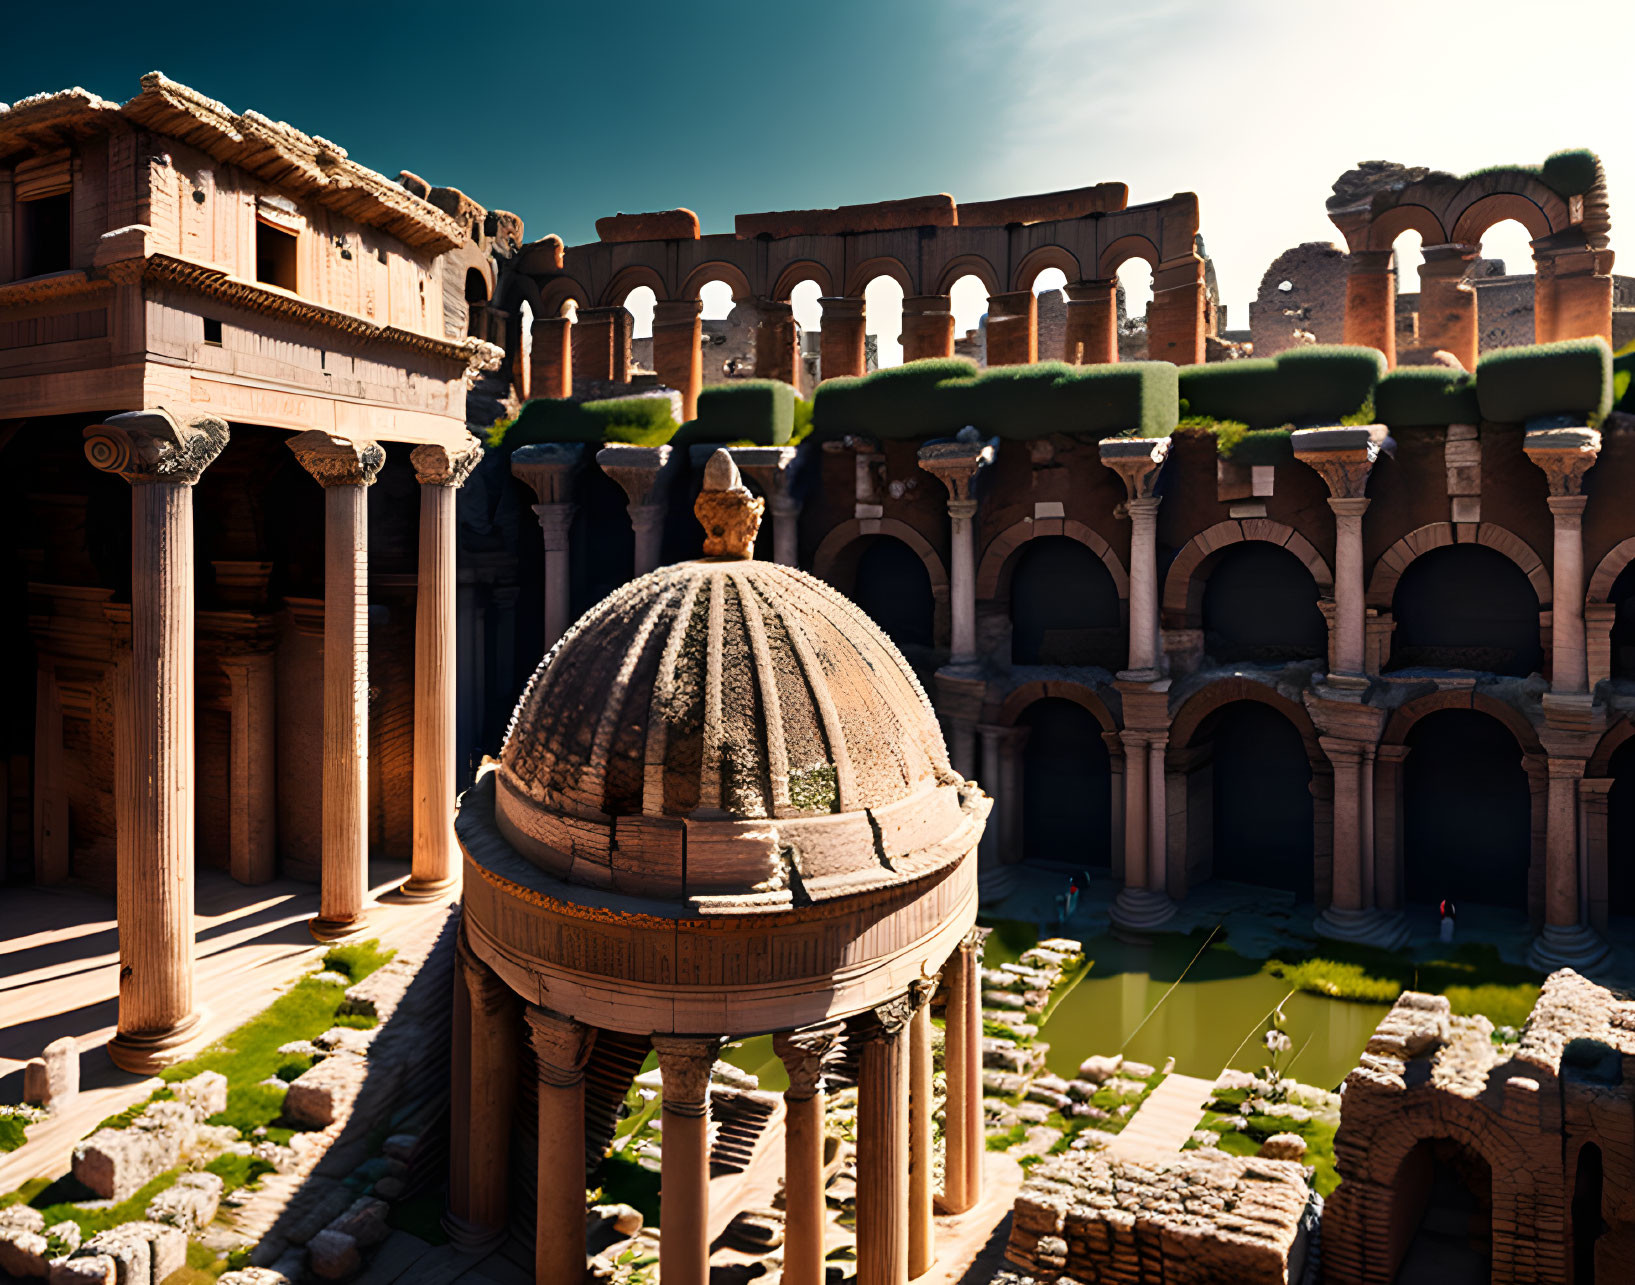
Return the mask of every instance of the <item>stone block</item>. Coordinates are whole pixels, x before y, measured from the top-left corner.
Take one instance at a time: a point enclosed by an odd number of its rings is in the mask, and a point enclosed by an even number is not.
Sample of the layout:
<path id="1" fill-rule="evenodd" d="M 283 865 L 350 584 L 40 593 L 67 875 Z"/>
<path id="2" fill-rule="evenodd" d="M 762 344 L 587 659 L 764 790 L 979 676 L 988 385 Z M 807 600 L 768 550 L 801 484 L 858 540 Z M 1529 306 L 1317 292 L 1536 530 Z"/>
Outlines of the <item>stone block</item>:
<path id="1" fill-rule="evenodd" d="M 41 1058 L 31 1060 L 25 1069 L 23 1101 L 55 1111 L 61 1111 L 78 1096 L 80 1075 L 79 1052 L 75 1038 L 68 1035 L 48 1044 Z"/>
<path id="2" fill-rule="evenodd" d="M 127 1199 L 154 1177 L 178 1164 L 183 1148 L 193 1140 L 191 1116 L 184 1127 L 171 1120 L 155 1121 L 155 1127 L 106 1128 L 98 1130 L 75 1147 L 72 1169 L 75 1178 L 101 1198 L 119 1201 Z M 157 1106 L 178 1106 L 173 1103 L 162 1103 Z"/>
<path id="3" fill-rule="evenodd" d="M 308 1267 L 312 1274 L 323 1280 L 342 1280 L 356 1272 L 361 1267 L 362 1259 L 357 1242 L 348 1234 L 327 1229 L 316 1234 L 308 1244 Z"/>
<path id="4" fill-rule="evenodd" d="M 174 1085 L 176 1100 L 187 1106 L 200 1121 L 226 1110 L 228 1083 L 226 1077 L 219 1072 L 208 1071 Z"/>
<path id="5" fill-rule="evenodd" d="M 313 1066 L 291 1082 L 284 1104 L 284 1116 L 297 1127 L 321 1130 L 348 1113 L 361 1089 L 368 1072 L 367 1064 L 362 1058 L 349 1054 L 336 1054 Z"/>
<path id="6" fill-rule="evenodd" d="M 127 1224 L 98 1233 L 70 1257 L 105 1257 L 113 1261 L 116 1285 L 152 1285 L 152 1247 L 146 1235 L 129 1233 Z"/>
<path id="7" fill-rule="evenodd" d="M 30 1206 L 18 1204 L 0 1208 L 0 1231 L 11 1229 L 40 1233 L 45 1232 L 45 1220 L 43 1214 Z"/>
<path id="8" fill-rule="evenodd" d="M 386 1139 L 382 1147 L 382 1154 L 388 1158 L 407 1164 L 411 1162 L 419 1148 L 420 1140 L 419 1135 L 409 1134 L 394 1134 Z M 746 1087 L 759 1087 L 752 1083 Z"/>
<path id="9" fill-rule="evenodd" d="M 387 1222 L 390 1206 L 383 1200 L 366 1196 L 356 1200 L 325 1228 L 325 1232 L 338 1232 L 350 1237 L 359 1248 L 370 1248 L 384 1241 L 391 1232 Z"/>
<path id="10" fill-rule="evenodd" d="M 218 1279 L 218 1285 L 290 1285 L 290 1279 L 283 1272 L 265 1267 L 250 1267 L 239 1270 L 227 1272 Z"/>
<path id="11" fill-rule="evenodd" d="M 118 1285 L 117 1267 L 114 1259 L 108 1255 L 97 1253 L 80 1257 L 76 1256 L 58 1260 L 51 1264 L 48 1279 L 51 1285 Z"/>
<path id="12" fill-rule="evenodd" d="M 160 1285 L 173 1273 L 186 1266 L 187 1235 L 179 1228 L 148 1221 L 123 1224 L 116 1230 L 125 1232 L 131 1236 L 144 1238 L 149 1248 L 151 1278 L 154 1285 Z"/>
<path id="13" fill-rule="evenodd" d="M 199 1232 L 215 1218 L 224 1187 L 222 1178 L 215 1174 L 198 1172 L 181 1175 L 173 1186 L 159 1193 L 149 1204 L 146 1211 L 148 1220 L 181 1228 L 189 1232 Z"/>
<path id="14" fill-rule="evenodd" d="M 14 1228 L 0 1228 L 0 1271 L 18 1279 L 43 1278 L 48 1275 L 48 1241 L 42 1233 Z"/>
<path id="15" fill-rule="evenodd" d="M 348 988 L 338 1012 L 342 1015 L 374 1016 L 383 1024 L 390 1020 L 417 974 L 418 961 L 400 958 L 387 963 L 360 982 Z"/>
<path id="16" fill-rule="evenodd" d="M 54 1242 L 59 1255 L 71 1253 L 80 1247 L 83 1237 L 79 1224 L 74 1222 L 65 1220 L 47 1228 L 44 1233 L 49 1242 Z"/>

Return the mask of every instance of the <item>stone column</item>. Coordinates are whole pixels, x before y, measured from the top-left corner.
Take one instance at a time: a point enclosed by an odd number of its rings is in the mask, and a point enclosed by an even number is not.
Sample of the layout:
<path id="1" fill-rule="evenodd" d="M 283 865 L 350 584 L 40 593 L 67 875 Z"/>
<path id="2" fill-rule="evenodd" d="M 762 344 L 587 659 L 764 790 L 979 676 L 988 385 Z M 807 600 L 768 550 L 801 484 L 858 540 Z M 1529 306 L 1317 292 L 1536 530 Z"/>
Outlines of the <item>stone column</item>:
<path id="1" fill-rule="evenodd" d="M 667 1285 L 709 1285 L 709 1185 L 708 1106 L 710 1075 L 722 1042 L 713 1038 L 654 1035 L 653 1042 L 662 1076 L 662 1156 L 661 1189 L 663 1234 L 660 1245 L 660 1275 Z"/>
<path id="2" fill-rule="evenodd" d="M 560 399 L 572 396 L 573 360 L 572 352 L 574 323 L 569 317 L 537 317 L 533 323 L 530 383 L 532 397 Z"/>
<path id="3" fill-rule="evenodd" d="M 626 445 L 608 445 L 599 450 L 596 457 L 598 465 L 626 493 L 630 518 L 635 535 L 634 576 L 644 575 L 660 565 L 664 523 L 667 509 L 666 493 L 672 470 L 672 448 L 668 445 L 645 447 Z"/>
<path id="4" fill-rule="evenodd" d="M 365 492 L 385 462 L 385 452 L 377 443 L 337 437 L 318 429 L 293 436 L 287 444 L 325 492 L 324 657 L 321 886 L 319 915 L 308 924 L 315 938 L 326 941 L 354 935 L 365 927 L 365 905 L 368 893 L 367 798 L 368 696 L 368 530 Z"/>
<path id="5" fill-rule="evenodd" d="M 989 296 L 986 332 L 987 366 L 992 367 L 1037 362 L 1037 301 L 1031 289 Z"/>
<path id="6" fill-rule="evenodd" d="M 474 439 L 455 448 L 429 444 L 415 447 L 410 456 L 420 485 L 420 501 L 416 630 L 413 786 L 414 792 L 412 872 L 399 892 L 410 899 L 435 899 L 459 882 L 453 830 L 456 772 L 456 593 L 457 536 L 456 503 L 458 490 L 484 453 Z"/>
<path id="7" fill-rule="evenodd" d="M 582 463 L 584 448 L 580 443 L 545 443 L 519 447 L 511 456 L 511 472 L 531 488 L 540 502 L 532 506 L 541 526 L 544 544 L 544 645 L 547 653 L 566 630 L 570 621 L 570 589 L 569 539 L 576 506 L 572 503 L 575 475 Z"/>
<path id="8" fill-rule="evenodd" d="M 1385 912 L 1399 912 L 1401 908 L 1399 889 L 1402 854 L 1402 803 L 1404 764 L 1410 749 L 1403 744 L 1380 744 L 1377 749 L 1372 833 L 1374 837 L 1373 894 L 1376 907 Z"/>
<path id="9" fill-rule="evenodd" d="M 1204 316 L 1206 291 L 1203 260 L 1192 250 L 1176 258 L 1161 262 L 1154 271 L 1152 281 L 1153 297 L 1147 313 L 1149 359 L 1168 361 L 1178 365 L 1204 363 Z"/>
<path id="10" fill-rule="evenodd" d="M 1166 438 L 1106 439 L 1099 444 L 1102 463 L 1119 474 L 1125 485 L 1128 498 L 1127 509 L 1132 522 L 1130 554 L 1129 643 L 1128 666 L 1121 678 L 1138 683 L 1162 678 L 1164 668 L 1159 635 L 1159 593 L 1156 551 L 1156 518 L 1160 500 L 1153 491 L 1169 451 L 1170 439 Z"/>
<path id="11" fill-rule="evenodd" d="M 117 1032 L 107 1045 L 114 1064 L 123 1070 L 146 1075 L 178 1057 L 177 1049 L 193 1035 L 200 1020 L 193 1000 L 195 817 L 195 584 L 192 486 L 228 442 L 228 425 L 212 416 L 177 417 L 163 409 L 118 414 L 84 430 L 86 457 L 99 470 L 119 475 L 131 484 L 131 647 L 126 680 L 128 724 L 120 745 L 129 748 L 128 763 L 117 765 L 119 807 L 116 877 L 116 905 L 120 962 Z"/>
<path id="12" fill-rule="evenodd" d="M 792 492 L 799 456 L 797 448 L 788 446 L 741 446 L 726 448 L 741 473 L 749 478 L 764 498 L 773 517 L 774 561 L 782 565 L 798 566 L 798 521 L 802 505 Z M 694 467 L 701 470 L 715 447 L 694 447 Z"/>
<path id="13" fill-rule="evenodd" d="M 652 338 L 655 370 L 663 383 L 681 393 L 683 421 L 696 418 L 698 394 L 702 386 L 701 327 L 701 300 L 658 301 L 655 306 Z"/>
<path id="14" fill-rule="evenodd" d="M 1353 251 L 1346 256 L 1347 277 L 1344 328 L 1345 344 L 1372 347 L 1384 354 L 1390 367 L 1396 365 L 1395 329 L 1395 306 L 1396 284 L 1393 268 L 1393 250 Z"/>
<path id="15" fill-rule="evenodd" d="M 944 965 L 947 990 L 944 1055 L 946 1086 L 944 1121 L 945 1151 L 943 1207 L 948 1213 L 963 1213 L 980 1200 L 985 1142 L 982 1081 L 982 1024 L 980 982 L 983 943 L 988 930 L 972 929 Z"/>
<path id="16" fill-rule="evenodd" d="M 953 440 L 930 442 L 918 451 L 919 466 L 939 479 L 947 490 L 951 534 L 950 551 L 951 649 L 949 663 L 953 666 L 970 666 L 977 663 L 975 592 L 975 519 L 979 503 L 972 492 L 979 472 L 996 459 L 998 439 L 983 441 L 974 430 L 965 429 Z"/>
<path id="17" fill-rule="evenodd" d="M 1599 963 L 1607 955 L 1607 945 L 1584 920 L 1580 878 L 1578 789 L 1588 760 L 1557 751 L 1564 748 L 1589 749 L 1594 739 L 1581 733 L 1562 734 L 1548 729 L 1541 735 L 1547 749 L 1544 927 L 1529 951 L 1529 962 L 1546 973 L 1565 966 L 1582 971 Z"/>
<path id="18" fill-rule="evenodd" d="M 584 1187 L 586 1159 L 584 1075 L 595 1040 L 595 1031 L 570 1018 L 528 1004 L 526 1018 L 538 1076 L 538 1153 L 535 1279 L 540 1282 L 580 1282 L 585 1275 L 587 1255 Z M 503 1169 L 494 1178 L 504 1183 Z M 668 1153 L 669 1133 L 665 1132 L 665 1148 Z"/>
<path id="19" fill-rule="evenodd" d="M 270 881 L 276 874 L 276 830 L 275 807 L 276 781 L 275 734 L 276 674 L 274 653 L 260 650 L 225 656 L 220 663 L 228 678 L 231 702 L 229 768 L 229 869 L 235 881 L 254 886 Z"/>
<path id="20" fill-rule="evenodd" d="M 1467 275 L 1480 255 L 1480 247 L 1460 243 L 1423 247 L 1424 260 L 1420 266 L 1419 333 L 1421 347 L 1450 352 L 1467 371 L 1474 371 L 1478 353 L 1478 327 L 1476 295 Z"/>
<path id="21" fill-rule="evenodd" d="M 924 359 L 947 358 L 953 356 L 955 336 L 950 296 L 945 293 L 904 297 L 902 311 L 902 341 L 904 362 Z"/>
<path id="22" fill-rule="evenodd" d="M 903 1039 L 912 1014 L 912 1005 L 905 995 L 881 1004 L 863 1025 L 857 1125 L 856 1233 L 857 1237 L 858 1285 L 906 1285 L 908 1274 L 909 1188 L 908 1181 L 909 1121 L 907 1040 Z"/>
<path id="23" fill-rule="evenodd" d="M 521 999 L 472 951 L 462 929 L 457 939 L 455 1058 L 449 1211 L 443 1222 L 451 1240 L 461 1249 L 475 1253 L 496 1247 L 507 1235 L 509 1195 L 509 1158 L 523 1027 Z"/>
<path id="24" fill-rule="evenodd" d="M 1541 251 L 1536 248 L 1535 336 L 1538 343 L 1599 335 L 1612 344 L 1613 290 L 1612 251 L 1585 244 Z"/>
<path id="25" fill-rule="evenodd" d="M 615 380 L 615 346 L 616 334 L 615 313 L 626 311 L 621 308 L 580 308 L 571 330 L 572 379 L 576 381 L 611 382 Z"/>
<path id="26" fill-rule="evenodd" d="M 1118 359 L 1118 341 L 1116 278 L 1085 280 L 1066 286 L 1065 349 L 1064 359 L 1070 364 L 1086 365 L 1116 363 Z"/>
<path id="27" fill-rule="evenodd" d="M 799 330 L 793 315 L 792 304 L 787 300 L 757 299 L 756 303 L 757 323 L 755 338 L 755 374 L 757 378 L 772 379 L 796 386 L 800 363 Z"/>
<path id="28" fill-rule="evenodd" d="M 1365 701 L 1365 689 L 1336 685 L 1332 678 L 1318 681 L 1303 697 L 1319 732 L 1319 742 L 1332 765 L 1331 834 L 1329 903 L 1317 916 L 1314 927 L 1319 936 L 1395 949 L 1405 946 L 1409 933 L 1401 915 L 1377 908 L 1374 890 L 1373 821 L 1373 762 L 1386 711 Z"/>
<path id="29" fill-rule="evenodd" d="M 834 1051 L 843 1028 L 837 1025 L 774 1035 L 774 1047 L 787 1072 L 790 1086 L 785 1090 L 785 1228 L 783 1278 L 785 1285 L 825 1285 L 825 1229 L 824 1150 L 825 1146 L 823 1060 Z"/>
<path id="30" fill-rule="evenodd" d="M 936 988 L 935 980 L 925 978 L 910 985 L 908 997 L 913 1008 L 907 1035 L 909 1048 L 908 1243 L 908 1279 L 916 1279 L 928 1272 L 936 1259 L 933 1214 L 933 1176 L 934 1160 L 932 1136 L 933 1102 L 933 1059 L 929 1003 Z"/>
<path id="31" fill-rule="evenodd" d="M 1383 425 L 1297 430 L 1291 437 L 1296 457 L 1322 476 L 1330 491 L 1329 505 L 1336 519 L 1334 666 L 1327 679 L 1329 686 L 1366 689 L 1366 614 L 1362 520 L 1370 502 L 1365 493 L 1370 470 L 1382 449 L 1389 449 L 1389 430 Z"/>
<path id="32" fill-rule="evenodd" d="M 1125 834 L 1123 891 L 1138 894 L 1148 888 L 1148 870 L 1149 836 L 1148 813 L 1151 795 L 1148 780 L 1149 756 L 1145 732 L 1126 729 L 1120 733 L 1125 749 Z"/>
<path id="33" fill-rule="evenodd" d="M 1545 704 L 1561 709 L 1563 696 L 1578 698 L 1570 703 L 1589 709 L 1588 668 L 1583 604 L 1584 586 L 1582 534 L 1582 517 L 1588 501 L 1582 490 L 1584 474 L 1596 463 L 1601 444 L 1600 433 L 1586 426 L 1530 431 L 1524 437 L 1524 452 L 1547 476 L 1550 492 L 1547 502 L 1553 517 L 1554 535 L 1552 579 L 1551 692 Z"/>
<path id="34" fill-rule="evenodd" d="M 1167 774 L 1166 769 L 1167 735 L 1149 733 L 1147 783 L 1149 797 L 1147 810 L 1148 852 L 1147 889 L 1152 896 L 1168 900 Z"/>
<path id="35" fill-rule="evenodd" d="M 862 376 L 866 371 L 865 343 L 866 325 L 866 303 L 862 297 L 833 296 L 821 298 L 822 319 L 820 333 L 820 374 L 823 379 L 844 376 Z"/>

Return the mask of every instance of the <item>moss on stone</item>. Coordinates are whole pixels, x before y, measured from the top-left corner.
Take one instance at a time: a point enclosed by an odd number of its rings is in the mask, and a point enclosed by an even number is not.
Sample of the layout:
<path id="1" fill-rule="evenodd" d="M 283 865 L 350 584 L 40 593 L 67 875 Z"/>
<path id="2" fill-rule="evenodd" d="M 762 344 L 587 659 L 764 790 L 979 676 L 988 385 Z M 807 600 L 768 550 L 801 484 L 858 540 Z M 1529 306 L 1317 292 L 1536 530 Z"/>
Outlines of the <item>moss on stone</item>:
<path id="1" fill-rule="evenodd" d="M 677 433 L 678 444 L 685 437 L 685 444 L 741 442 L 761 446 L 781 446 L 789 443 L 794 427 L 796 392 L 791 385 L 775 380 L 744 380 L 704 387 L 698 395 L 696 420 L 690 422 L 686 434 Z"/>

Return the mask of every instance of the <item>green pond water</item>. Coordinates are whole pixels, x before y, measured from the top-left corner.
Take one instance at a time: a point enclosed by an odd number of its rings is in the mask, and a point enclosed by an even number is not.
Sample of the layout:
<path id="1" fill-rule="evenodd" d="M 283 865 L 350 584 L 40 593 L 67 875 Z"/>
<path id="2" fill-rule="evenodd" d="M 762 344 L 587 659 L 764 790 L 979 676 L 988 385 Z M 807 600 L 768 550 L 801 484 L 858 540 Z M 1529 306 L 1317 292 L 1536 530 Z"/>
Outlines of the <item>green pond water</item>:
<path id="1" fill-rule="evenodd" d="M 1218 945 L 1204 949 L 1188 970 L 1201 940 L 1172 937 L 1139 947 L 1101 936 L 1084 942 L 1091 966 L 1050 1011 L 1038 1037 L 1051 1045 L 1046 1064 L 1052 1072 L 1071 1079 L 1085 1057 L 1122 1051 L 1128 1058 L 1161 1066 L 1171 1056 L 1179 1073 L 1211 1078 L 1227 1066 L 1253 1071 L 1267 1063 L 1261 1038 L 1272 1010 L 1281 1003 L 1292 1047 L 1283 1064 L 1285 1074 L 1316 1087 L 1334 1088 L 1355 1065 L 1371 1033 L 1388 1010 L 1387 1005 L 1350 1002 L 1290 991 L 1288 983 L 1261 973 L 1259 961 L 1248 960 Z M 731 1063 L 760 1077 L 763 1088 L 780 1092 L 788 1082 L 768 1036 L 738 1042 L 723 1054 Z M 1003 929 L 990 935 L 984 959 L 988 968 L 1014 961 L 1031 935 Z"/>

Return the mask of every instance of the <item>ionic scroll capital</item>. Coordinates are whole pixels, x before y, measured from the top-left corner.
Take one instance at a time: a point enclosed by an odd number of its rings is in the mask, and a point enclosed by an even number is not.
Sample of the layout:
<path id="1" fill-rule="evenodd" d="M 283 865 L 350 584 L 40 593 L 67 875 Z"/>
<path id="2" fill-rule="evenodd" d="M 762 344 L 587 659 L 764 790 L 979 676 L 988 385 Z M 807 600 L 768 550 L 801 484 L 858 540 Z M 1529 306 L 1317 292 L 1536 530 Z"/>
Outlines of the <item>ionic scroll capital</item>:
<path id="1" fill-rule="evenodd" d="M 119 475 L 132 484 L 167 483 L 192 486 L 226 445 L 230 434 L 226 422 L 207 414 L 176 414 L 163 407 L 119 414 L 84 430 L 86 458 L 98 469 Z"/>

